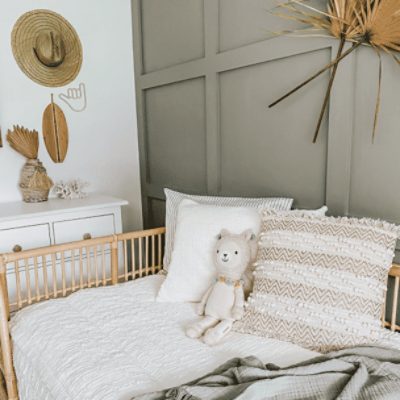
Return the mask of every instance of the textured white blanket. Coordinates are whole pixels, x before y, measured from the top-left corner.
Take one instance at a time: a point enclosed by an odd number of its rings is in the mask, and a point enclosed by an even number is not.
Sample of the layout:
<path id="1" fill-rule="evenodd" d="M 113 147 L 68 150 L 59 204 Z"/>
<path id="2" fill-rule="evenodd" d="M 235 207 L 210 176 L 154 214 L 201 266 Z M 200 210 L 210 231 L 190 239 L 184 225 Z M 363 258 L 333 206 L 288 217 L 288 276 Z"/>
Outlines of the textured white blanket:
<path id="1" fill-rule="evenodd" d="M 232 333 L 218 346 L 211 348 L 198 341 L 187 338 L 182 329 L 196 318 L 193 304 L 155 302 L 155 296 L 164 278 L 160 276 L 152 276 L 117 286 L 83 290 L 63 299 L 49 301 L 24 309 L 13 318 L 11 330 L 14 348 L 14 359 L 21 400 L 124 400 L 134 395 L 178 385 L 205 374 L 230 358 L 247 356 L 252 354 L 264 361 L 284 366 L 311 358 L 315 353 L 290 344 L 243 334 Z"/>

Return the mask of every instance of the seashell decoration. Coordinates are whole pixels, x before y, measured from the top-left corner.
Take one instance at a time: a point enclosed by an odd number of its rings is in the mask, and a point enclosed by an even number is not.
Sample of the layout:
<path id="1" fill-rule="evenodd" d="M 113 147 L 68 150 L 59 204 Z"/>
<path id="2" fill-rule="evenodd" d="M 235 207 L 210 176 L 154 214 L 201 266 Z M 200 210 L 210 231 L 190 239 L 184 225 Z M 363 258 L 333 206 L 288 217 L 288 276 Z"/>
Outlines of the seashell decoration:
<path id="1" fill-rule="evenodd" d="M 79 199 L 86 198 L 88 194 L 84 189 L 88 187 L 89 183 L 77 179 L 66 182 L 62 181 L 57 182 L 54 186 L 53 192 L 58 198 L 65 199 Z"/>

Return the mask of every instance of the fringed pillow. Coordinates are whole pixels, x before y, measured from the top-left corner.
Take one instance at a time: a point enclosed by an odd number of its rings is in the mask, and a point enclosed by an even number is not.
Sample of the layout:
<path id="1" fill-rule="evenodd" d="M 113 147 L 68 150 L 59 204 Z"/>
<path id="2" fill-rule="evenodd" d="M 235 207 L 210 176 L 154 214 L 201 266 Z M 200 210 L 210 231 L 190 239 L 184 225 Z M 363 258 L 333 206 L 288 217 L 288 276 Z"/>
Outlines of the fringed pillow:
<path id="1" fill-rule="evenodd" d="M 350 346 L 378 342 L 382 336 L 380 320 L 387 288 L 388 273 L 393 259 L 398 230 L 396 226 L 385 222 L 368 219 L 321 217 L 306 216 L 295 212 L 278 212 L 272 211 L 263 211 L 263 222 L 255 273 L 254 289 L 249 299 L 243 319 L 234 325 L 237 331 L 293 342 L 303 347 L 323 352 L 330 351 Z"/>

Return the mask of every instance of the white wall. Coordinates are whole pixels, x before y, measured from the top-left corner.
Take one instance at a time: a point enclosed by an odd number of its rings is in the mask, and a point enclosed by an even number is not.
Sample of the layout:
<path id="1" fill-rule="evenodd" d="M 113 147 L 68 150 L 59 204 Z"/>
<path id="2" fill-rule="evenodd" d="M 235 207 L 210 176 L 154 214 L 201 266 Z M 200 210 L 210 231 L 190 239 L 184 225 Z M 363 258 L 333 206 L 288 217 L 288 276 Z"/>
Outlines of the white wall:
<path id="1" fill-rule="evenodd" d="M 61 100 L 56 100 L 64 110 L 69 127 L 70 140 L 67 158 L 62 164 L 54 164 L 46 152 L 42 137 L 39 156 L 53 180 L 80 178 L 91 183 L 90 190 L 117 196 L 128 200 L 130 204 L 124 211 L 124 230 L 142 227 L 142 221 L 134 80 L 130 0 L 30 0 L 4 1 L 0 5 L 0 125 L 2 129 L 4 146 L 0 151 L 0 207 L 2 202 L 13 201 L 21 199 L 17 184 L 24 159 L 9 147 L 5 139 L 6 130 L 14 124 L 21 124 L 28 128 L 34 128 L 41 132 L 41 120 L 44 109 L 50 101 L 50 93 L 57 95 L 66 88 L 46 88 L 35 83 L 22 73 L 14 60 L 10 43 L 10 35 L 15 21 L 26 11 L 42 8 L 56 11 L 70 21 L 79 34 L 83 47 L 83 63 L 81 71 L 76 80 L 66 87 L 77 86 L 81 81 L 86 84 L 88 99 L 87 109 L 81 113 L 72 112 Z"/>

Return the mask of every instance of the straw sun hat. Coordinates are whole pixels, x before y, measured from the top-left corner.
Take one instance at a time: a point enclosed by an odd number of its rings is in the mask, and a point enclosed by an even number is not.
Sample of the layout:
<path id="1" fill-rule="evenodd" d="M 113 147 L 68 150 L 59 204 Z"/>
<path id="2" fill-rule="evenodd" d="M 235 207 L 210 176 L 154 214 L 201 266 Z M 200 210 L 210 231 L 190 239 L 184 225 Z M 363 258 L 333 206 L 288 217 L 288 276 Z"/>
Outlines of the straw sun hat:
<path id="1" fill-rule="evenodd" d="M 33 10 L 22 15 L 15 24 L 12 33 L 12 48 L 14 56 L 21 70 L 30 78 L 34 81 L 42 85 L 50 87 L 58 87 L 66 85 L 75 79 L 80 70 L 82 62 L 82 48 L 80 40 L 77 33 L 71 24 L 64 18 L 60 15 L 50 10 Z"/>

